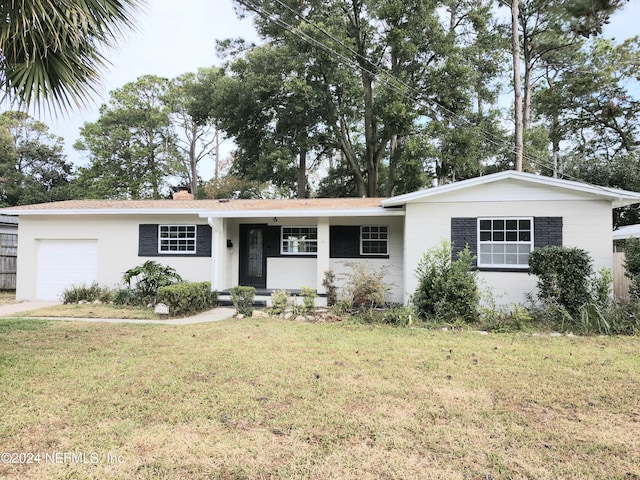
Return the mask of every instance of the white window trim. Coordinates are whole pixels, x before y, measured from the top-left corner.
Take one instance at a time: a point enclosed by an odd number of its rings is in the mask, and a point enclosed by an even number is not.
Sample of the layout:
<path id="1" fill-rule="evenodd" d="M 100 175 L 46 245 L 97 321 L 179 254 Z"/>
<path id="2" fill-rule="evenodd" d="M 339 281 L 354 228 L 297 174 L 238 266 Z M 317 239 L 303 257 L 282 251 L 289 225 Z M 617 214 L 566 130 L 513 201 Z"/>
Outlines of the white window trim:
<path id="1" fill-rule="evenodd" d="M 389 246 L 390 229 L 388 225 L 360 225 L 360 256 L 373 256 L 384 257 L 389 256 L 389 252 L 390 244 Z M 382 227 L 386 228 L 387 237 L 386 240 L 386 253 L 364 253 L 364 248 L 363 230 L 366 228 L 372 228 L 370 227 L 382 228 Z M 373 240 L 369 239 L 366 241 L 381 241 L 379 240 Z"/>
<path id="2" fill-rule="evenodd" d="M 513 245 L 519 245 L 530 244 L 530 254 L 534 247 L 534 217 L 521 216 L 515 217 L 497 217 L 478 217 L 476 225 L 477 229 L 477 243 L 478 247 L 477 256 L 477 266 L 480 268 L 511 269 L 520 269 L 525 270 L 529 268 L 528 264 L 506 264 L 480 263 L 481 255 L 480 251 L 483 244 L 496 245 L 494 244 Z M 501 242 L 487 241 L 481 242 L 480 237 L 481 233 L 480 228 L 480 222 L 483 220 L 505 220 L 530 220 L 530 241 L 526 242 L 516 241 L 505 241 Z"/>
<path id="3" fill-rule="evenodd" d="M 197 252 L 197 234 L 198 226 L 193 224 L 162 224 L 158 226 L 158 253 L 165 255 L 195 255 Z M 194 227 L 193 250 L 162 250 L 162 242 L 163 240 L 161 235 L 163 227 Z"/>
<path id="4" fill-rule="evenodd" d="M 317 256 L 318 237 L 317 239 L 318 231 L 318 227 L 315 225 L 285 225 L 281 226 L 280 235 L 280 251 L 281 255 L 286 256 Z M 284 228 L 289 228 L 296 229 L 294 228 L 307 229 L 316 229 L 316 239 L 304 240 L 309 243 L 314 243 L 316 246 L 316 252 L 287 252 L 284 247 L 285 241 L 289 243 L 289 239 L 284 238 Z"/>

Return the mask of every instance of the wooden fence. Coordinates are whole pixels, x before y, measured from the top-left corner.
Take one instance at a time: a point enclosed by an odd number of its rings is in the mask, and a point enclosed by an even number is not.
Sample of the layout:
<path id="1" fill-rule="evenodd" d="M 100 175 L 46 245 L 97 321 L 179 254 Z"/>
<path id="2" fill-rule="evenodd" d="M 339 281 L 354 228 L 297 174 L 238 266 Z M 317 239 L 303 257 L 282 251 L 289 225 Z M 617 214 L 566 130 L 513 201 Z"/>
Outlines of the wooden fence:
<path id="1" fill-rule="evenodd" d="M 17 234 L 0 234 L 0 290 L 16 290 L 17 255 Z"/>
<path id="2" fill-rule="evenodd" d="M 614 295 L 618 298 L 628 298 L 629 294 L 630 279 L 625 276 L 625 271 L 624 262 L 625 256 L 624 252 L 613 252 L 613 281 Z"/>

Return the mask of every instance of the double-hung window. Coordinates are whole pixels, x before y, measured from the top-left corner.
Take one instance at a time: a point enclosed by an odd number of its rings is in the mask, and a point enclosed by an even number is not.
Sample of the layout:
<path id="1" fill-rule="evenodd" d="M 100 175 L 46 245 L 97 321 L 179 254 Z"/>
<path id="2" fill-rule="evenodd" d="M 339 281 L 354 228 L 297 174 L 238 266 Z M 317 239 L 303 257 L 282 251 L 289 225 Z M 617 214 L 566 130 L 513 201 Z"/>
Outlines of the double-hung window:
<path id="1" fill-rule="evenodd" d="M 478 218 L 478 266 L 494 268 L 528 268 L 529 255 L 533 248 L 533 218 L 529 217 L 519 218 Z"/>
<path id="2" fill-rule="evenodd" d="M 181 254 L 196 253 L 196 245 L 197 229 L 196 225 L 159 225 L 159 238 L 158 247 L 159 253 L 172 254 Z"/>
<path id="3" fill-rule="evenodd" d="M 388 226 L 379 226 L 361 226 L 361 255 L 388 255 L 389 247 L 388 245 L 389 241 L 389 237 Z"/>
<path id="4" fill-rule="evenodd" d="M 317 254 L 317 227 L 291 226 L 293 227 L 282 227 L 281 234 L 281 252 L 285 255 L 294 255 Z"/>

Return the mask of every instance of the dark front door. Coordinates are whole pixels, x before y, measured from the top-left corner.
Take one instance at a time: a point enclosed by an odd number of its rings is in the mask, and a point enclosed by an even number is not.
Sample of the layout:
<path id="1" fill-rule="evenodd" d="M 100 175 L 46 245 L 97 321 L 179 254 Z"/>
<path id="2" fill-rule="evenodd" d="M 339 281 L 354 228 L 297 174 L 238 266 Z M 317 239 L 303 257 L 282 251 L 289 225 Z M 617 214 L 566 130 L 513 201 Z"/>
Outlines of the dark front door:
<path id="1" fill-rule="evenodd" d="M 265 241 L 267 234 L 267 225 L 257 225 L 241 224 L 239 234 L 240 234 L 239 265 L 240 266 L 239 279 L 240 285 L 253 286 L 257 288 L 266 288 L 267 268 Z"/>

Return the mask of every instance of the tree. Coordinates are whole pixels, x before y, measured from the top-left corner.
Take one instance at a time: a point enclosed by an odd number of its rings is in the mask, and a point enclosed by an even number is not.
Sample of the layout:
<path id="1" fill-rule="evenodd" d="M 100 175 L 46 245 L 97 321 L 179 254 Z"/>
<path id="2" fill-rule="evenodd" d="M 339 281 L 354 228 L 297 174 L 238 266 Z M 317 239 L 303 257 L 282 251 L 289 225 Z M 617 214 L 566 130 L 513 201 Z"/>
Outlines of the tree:
<path id="1" fill-rule="evenodd" d="M 67 108 L 84 102 L 89 94 L 93 92 L 101 70 L 107 62 L 104 53 L 105 47 L 113 47 L 126 31 L 133 27 L 134 19 L 143 4 L 143 0 L 88 0 L 81 2 L 70 0 L 49 1 L 27 0 L 16 0 L 0 2 L 0 86 L 9 99 L 28 105 L 52 102 L 55 108 Z"/>
<path id="2" fill-rule="evenodd" d="M 43 123 L 35 120 L 25 113 L 10 111 L 0 115 L 0 203 L 4 206 L 10 206 L 64 200 L 69 198 L 68 188 L 72 167 L 66 160 L 63 154 L 63 139 L 49 133 L 49 128 Z"/>
<path id="3" fill-rule="evenodd" d="M 392 195 L 395 190 L 408 138 L 417 134 L 418 128 L 429 122 L 441 122 L 444 126 L 440 132 L 467 127 L 473 115 L 472 100 L 475 94 L 480 116 L 490 94 L 481 86 L 493 84 L 489 79 L 495 62 L 487 61 L 497 49 L 496 36 L 489 43 L 491 23 L 486 21 L 491 1 L 449 0 L 442 2 L 447 8 L 449 18 L 443 18 L 439 2 L 386 0 L 380 1 L 366 0 L 285 2 L 281 0 L 236 0 L 243 6 L 258 13 L 256 26 L 270 48 L 279 51 L 285 48 L 293 55 L 298 85 L 307 89 L 318 108 L 318 117 L 312 117 L 310 123 L 325 137 L 321 143 L 330 158 L 339 149 L 339 160 L 347 165 L 356 196 Z M 479 46 L 483 43 L 487 53 L 483 55 Z"/>
<path id="4" fill-rule="evenodd" d="M 200 69 L 197 74 L 187 73 L 171 81 L 165 98 L 170 110 L 170 117 L 174 126 L 181 134 L 176 137 L 176 147 L 181 154 L 181 158 L 189 184 L 191 193 L 196 197 L 198 196 L 198 165 L 206 156 L 215 155 L 216 167 L 219 162 L 219 133 L 213 122 L 207 117 L 206 119 L 196 118 L 190 111 L 195 100 L 196 95 L 200 95 L 204 90 L 203 83 L 210 81 L 220 74 L 214 69 Z"/>
<path id="5" fill-rule="evenodd" d="M 112 92 L 110 102 L 100 107 L 100 118 L 95 122 L 85 124 L 81 129 L 82 139 L 74 145 L 76 149 L 89 152 L 89 166 L 79 168 L 79 176 L 75 183 L 77 196 L 96 198 L 158 198 L 167 193 L 168 180 L 171 175 L 180 174 L 176 141 L 165 100 L 169 83 L 167 79 L 151 76 L 144 76 Z"/>
<path id="6" fill-rule="evenodd" d="M 549 70 L 545 83 L 538 86 L 534 94 L 534 111 L 539 121 L 548 128 L 554 158 L 562 161 L 560 147 L 562 143 L 564 152 L 564 163 L 586 162 L 599 164 L 615 160 L 618 155 L 627 155 L 636 150 L 640 142 L 640 103 L 635 92 L 640 85 L 636 75 L 637 66 L 640 62 L 639 38 L 634 38 L 616 45 L 613 41 L 605 39 L 593 39 L 586 47 L 576 52 L 557 70 Z"/>
<path id="7" fill-rule="evenodd" d="M 226 75 L 210 76 L 210 89 L 196 89 L 197 96 L 193 106 L 194 116 L 215 122 L 228 136 L 233 138 L 238 148 L 234 158 L 233 173 L 251 181 L 270 181 L 278 188 L 295 192 L 299 198 L 307 197 L 307 157 L 315 153 L 319 156 L 323 155 L 322 141 L 325 136 L 320 127 L 318 110 L 322 107 L 311 86 L 311 74 L 297 52 L 285 46 L 266 45 L 249 49 L 229 63 Z M 231 45 L 227 42 L 220 47 L 229 53 Z"/>
<path id="8" fill-rule="evenodd" d="M 624 5 L 625 0 L 511 0 L 513 40 L 512 48 L 514 80 L 515 136 L 516 169 L 523 169 L 521 155 L 525 149 L 530 151 L 530 145 L 525 146 L 523 141 L 532 125 L 532 96 L 537 83 L 545 79 L 549 82 L 555 82 L 585 44 L 585 38 L 602 32 L 602 25 L 608 21 L 609 16 Z M 549 135 L 552 141 L 557 142 L 558 131 L 554 131 Z M 554 147 L 554 159 L 556 154 L 557 143 Z M 522 63 L 522 75 L 519 74 Z"/>

